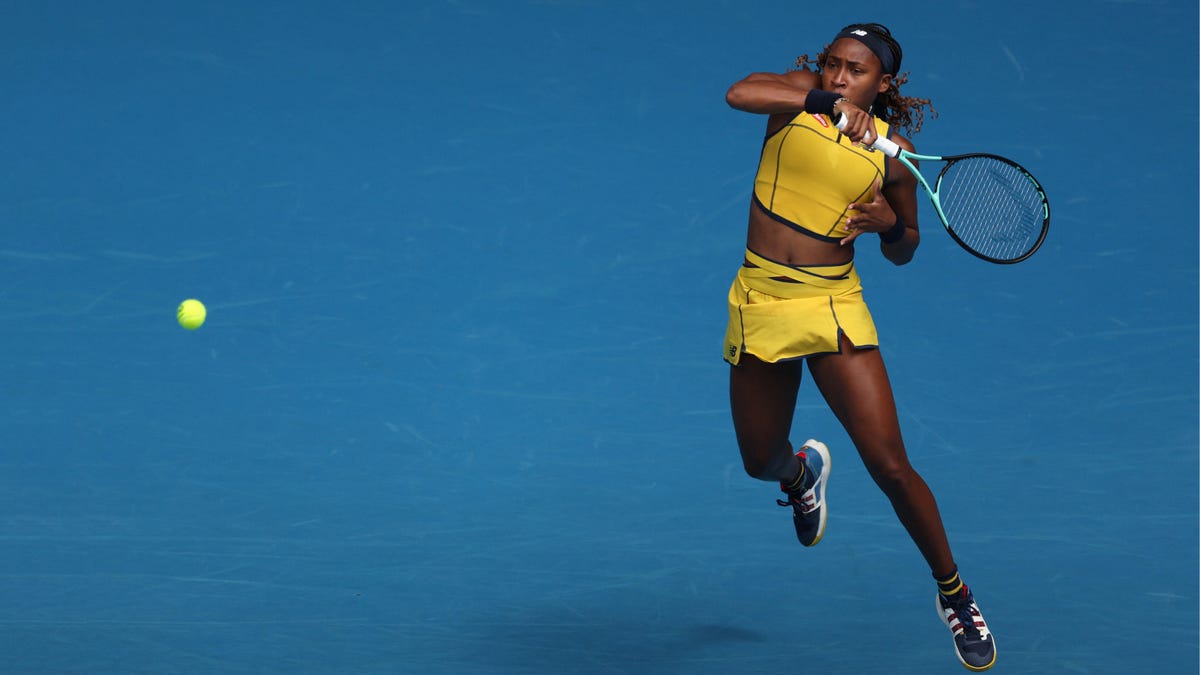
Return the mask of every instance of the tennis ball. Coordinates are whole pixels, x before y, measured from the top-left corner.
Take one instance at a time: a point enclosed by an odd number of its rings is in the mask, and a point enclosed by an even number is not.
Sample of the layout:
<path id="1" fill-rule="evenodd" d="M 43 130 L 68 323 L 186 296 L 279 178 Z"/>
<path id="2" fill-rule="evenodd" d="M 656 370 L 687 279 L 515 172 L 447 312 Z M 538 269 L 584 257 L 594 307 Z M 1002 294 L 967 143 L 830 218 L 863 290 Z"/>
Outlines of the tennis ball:
<path id="1" fill-rule="evenodd" d="M 200 327 L 204 323 L 207 313 L 205 306 L 199 300 L 193 299 L 187 299 L 180 304 L 177 310 L 177 315 L 178 323 L 184 328 L 188 330 L 194 330 Z"/>

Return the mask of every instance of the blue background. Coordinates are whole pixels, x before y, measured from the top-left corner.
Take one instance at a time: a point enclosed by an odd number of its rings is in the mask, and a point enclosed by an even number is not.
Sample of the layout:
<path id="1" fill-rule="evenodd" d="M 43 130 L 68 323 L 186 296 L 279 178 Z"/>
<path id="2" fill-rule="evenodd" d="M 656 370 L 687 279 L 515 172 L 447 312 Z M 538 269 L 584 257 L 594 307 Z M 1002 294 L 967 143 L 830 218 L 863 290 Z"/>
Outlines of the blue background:
<path id="1" fill-rule="evenodd" d="M 522 673 L 961 672 L 935 611 L 928 570 L 814 388 L 801 390 L 794 440 L 821 437 L 834 451 L 830 530 L 820 548 L 800 549 L 774 487 L 743 475 L 728 416 L 722 347 L 726 290 L 743 251 L 747 202 L 764 120 L 726 107 L 724 89 L 750 71 L 783 71 L 852 20 L 886 22 L 905 46 L 906 94 L 931 97 L 940 113 L 914 140 L 920 152 L 988 151 L 1017 158 L 1044 182 L 1053 201 L 1052 235 L 1037 256 L 1019 266 L 993 267 L 962 253 L 924 212 L 925 240 L 914 264 L 896 269 L 865 245 L 858 261 L 881 334 L 912 459 L 937 494 L 957 558 L 997 636 L 1003 672 L 1195 672 L 1198 664 L 1197 7 L 1193 1 L 859 3 L 851 10 L 790 2 L 166 2 L 9 2 L 0 30 L 4 167 L 0 204 L 0 670 L 15 673 Z M 210 320 L 195 333 L 175 325 L 174 307 L 187 296 L 206 302 Z"/>

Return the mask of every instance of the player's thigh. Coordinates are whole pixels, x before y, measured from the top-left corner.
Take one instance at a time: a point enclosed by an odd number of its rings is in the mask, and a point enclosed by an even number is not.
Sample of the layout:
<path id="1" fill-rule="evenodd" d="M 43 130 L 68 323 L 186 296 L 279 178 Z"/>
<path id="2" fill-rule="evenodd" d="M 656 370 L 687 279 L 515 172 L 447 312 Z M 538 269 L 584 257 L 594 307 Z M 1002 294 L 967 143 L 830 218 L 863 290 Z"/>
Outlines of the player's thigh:
<path id="1" fill-rule="evenodd" d="M 895 462 L 907 464 L 893 394 L 882 357 L 878 349 L 856 349 L 843 339 L 842 353 L 810 358 L 809 368 L 815 383 L 833 412 L 842 423 L 871 471 L 895 469 Z"/>
<path id="2" fill-rule="evenodd" d="M 735 430 L 743 454 L 770 454 L 787 441 L 790 430 L 802 374 L 801 361 L 774 363 L 763 362 L 749 354 L 742 354 L 739 365 L 730 367 L 730 400 Z"/>

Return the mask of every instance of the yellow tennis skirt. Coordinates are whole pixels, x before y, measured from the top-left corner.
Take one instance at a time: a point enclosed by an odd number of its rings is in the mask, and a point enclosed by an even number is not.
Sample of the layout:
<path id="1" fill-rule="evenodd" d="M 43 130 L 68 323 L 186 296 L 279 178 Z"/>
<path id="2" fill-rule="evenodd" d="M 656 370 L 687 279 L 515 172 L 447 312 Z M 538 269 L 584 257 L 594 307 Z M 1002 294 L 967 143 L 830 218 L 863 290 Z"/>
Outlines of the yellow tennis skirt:
<path id="1" fill-rule="evenodd" d="M 857 349 L 878 347 L 878 337 L 874 323 L 863 297 L 861 283 L 852 261 L 844 264 L 824 266 L 790 266 L 764 258 L 747 249 L 745 262 L 731 286 L 729 294 L 729 321 L 726 333 L 724 359 L 737 366 L 743 353 L 748 353 L 767 363 L 840 352 L 840 336 L 844 334 Z"/>

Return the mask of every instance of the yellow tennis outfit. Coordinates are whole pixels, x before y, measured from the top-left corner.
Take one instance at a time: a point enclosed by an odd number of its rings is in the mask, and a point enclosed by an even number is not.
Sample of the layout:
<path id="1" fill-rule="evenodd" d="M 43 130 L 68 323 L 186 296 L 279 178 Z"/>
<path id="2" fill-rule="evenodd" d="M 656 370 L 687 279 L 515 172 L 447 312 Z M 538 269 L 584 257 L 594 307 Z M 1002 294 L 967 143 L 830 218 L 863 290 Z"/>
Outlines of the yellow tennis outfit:
<path id="1" fill-rule="evenodd" d="M 775 362 L 840 351 L 840 336 L 844 334 L 856 348 L 878 347 L 878 333 L 863 297 L 860 279 L 852 263 L 823 266 L 794 266 L 772 261 L 747 248 L 744 264 L 730 287 L 724 359 L 735 366 L 746 352 L 764 361 Z M 827 241 L 837 241 L 847 236 L 843 226 L 849 204 L 868 198 L 875 180 L 886 177 L 885 155 L 852 145 L 824 116 L 799 113 L 788 125 L 766 138 L 754 187 L 754 200 L 769 216 L 805 235 Z M 876 132 L 886 137 L 889 125 L 876 118 Z"/>

